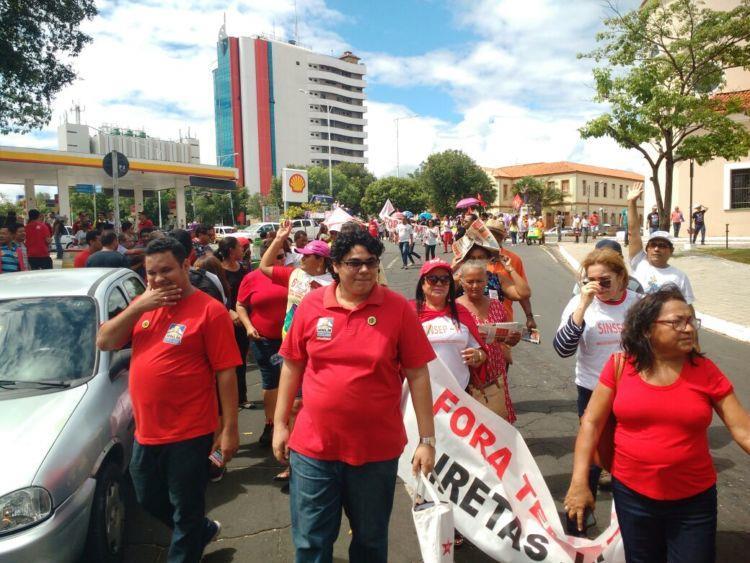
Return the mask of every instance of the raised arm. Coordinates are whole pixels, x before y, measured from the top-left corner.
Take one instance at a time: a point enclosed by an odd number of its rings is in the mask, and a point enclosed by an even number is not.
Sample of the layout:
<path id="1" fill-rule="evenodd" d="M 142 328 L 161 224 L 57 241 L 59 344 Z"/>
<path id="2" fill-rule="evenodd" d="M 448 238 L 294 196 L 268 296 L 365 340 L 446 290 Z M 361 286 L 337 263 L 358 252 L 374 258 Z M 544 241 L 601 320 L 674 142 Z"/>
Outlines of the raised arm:
<path id="1" fill-rule="evenodd" d="M 259 264 L 259 268 L 263 274 L 269 278 L 273 277 L 272 276 L 275 258 L 283 248 L 284 243 L 289 237 L 292 228 L 290 220 L 286 220 L 281 224 L 280 228 L 271 244 L 263 255 Z"/>
<path id="2" fill-rule="evenodd" d="M 629 256 L 631 260 L 643 250 L 643 244 L 640 232 L 641 225 L 638 214 L 637 204 L 638 198 L 643 195 L 643 182 L 636 182 L 628 192 L 627 196 L 628 204 L 628 224 L 629 244 L 628 248 Z"/>

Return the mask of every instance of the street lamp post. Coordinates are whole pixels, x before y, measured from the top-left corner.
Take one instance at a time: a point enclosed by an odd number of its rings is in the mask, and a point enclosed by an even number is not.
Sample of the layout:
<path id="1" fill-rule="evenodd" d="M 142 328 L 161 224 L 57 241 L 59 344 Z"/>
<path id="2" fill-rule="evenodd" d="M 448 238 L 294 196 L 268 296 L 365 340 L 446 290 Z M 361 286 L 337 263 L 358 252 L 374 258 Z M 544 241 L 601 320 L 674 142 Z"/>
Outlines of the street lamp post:
<path id="1" fill-rule="evenodd" d="M 685 246 L 688 250 L 690 249 L 692 244 L 693 218 L 692 214 L 693 210 L 693 190 L 694 168 L 694 163 L 693 159 L 690 159 L 689 164 L 689 206 L 688 213 L 689 217 L 688 240 Z"/>
<path id="2" fill-rule="evenodd" d="M 326 106 L 327 122 L 328 150 L 328 164 L 329 186 L 330 195 L 333 196 L 332 175 L 332 156 L 331 133 L 331 127 L 330 123 L 331 119 L 331 108 L 330 104 L 322 102 L 318 99 L 317 104 Z M 299 92 L 310 96 L 310 91 L 302 89 L 298 89 Z"/>

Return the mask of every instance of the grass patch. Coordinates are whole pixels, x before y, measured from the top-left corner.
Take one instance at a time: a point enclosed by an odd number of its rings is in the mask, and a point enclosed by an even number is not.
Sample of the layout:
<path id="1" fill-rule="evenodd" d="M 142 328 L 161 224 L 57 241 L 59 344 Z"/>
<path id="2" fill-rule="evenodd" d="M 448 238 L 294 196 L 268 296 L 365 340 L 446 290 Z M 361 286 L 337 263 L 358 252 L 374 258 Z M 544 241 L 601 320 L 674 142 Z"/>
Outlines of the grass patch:
<path id="1" fill-rule="evenodd" d="M 710 248 L 706 249 L 701 249 L 700 254 L 709 254 L 714 256 L 741 263 L 750 264 L 750 248 L 735 249 L 715 248 Z"/>

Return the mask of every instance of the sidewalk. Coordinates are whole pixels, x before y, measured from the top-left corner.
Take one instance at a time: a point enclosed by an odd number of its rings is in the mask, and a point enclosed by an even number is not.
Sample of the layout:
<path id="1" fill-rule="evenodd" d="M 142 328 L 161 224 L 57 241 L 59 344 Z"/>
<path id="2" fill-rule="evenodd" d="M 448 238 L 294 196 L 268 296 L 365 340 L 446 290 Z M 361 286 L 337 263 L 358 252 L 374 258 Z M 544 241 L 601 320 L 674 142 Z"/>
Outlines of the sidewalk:
<path id="1" fill-rule="evenodd" d="M 670 264 L 685 272 L 691 282 L 696 299 L 695 306 L 698 315 L 701 319 L 703 327 L 741 341 L 750 342 L 750 286 L 747 282 L 750 277 L 750 265 L 744 264 L 710 256 L 681 255 L 681 246 L 676 246 L 676 256 L 670 260 Z M 562 256 L 574 270 L 578 271 L 580 262 L 594 247 L 594 243 L 580 244 L 565 241 L 560 244 L 554 243 L 549 246 L 557 246 Z M 627 257 L 627 248 L 624 249 Z"/>

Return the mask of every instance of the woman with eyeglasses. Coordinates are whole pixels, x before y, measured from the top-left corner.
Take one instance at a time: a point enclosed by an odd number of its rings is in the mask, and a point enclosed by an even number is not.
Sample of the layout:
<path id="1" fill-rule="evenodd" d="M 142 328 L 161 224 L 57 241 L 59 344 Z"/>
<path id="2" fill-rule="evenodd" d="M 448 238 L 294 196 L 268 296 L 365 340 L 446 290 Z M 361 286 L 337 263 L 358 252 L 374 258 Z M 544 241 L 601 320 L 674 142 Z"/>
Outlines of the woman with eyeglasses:
<path id="1" fill-rule="evenodd" d="M 331 250 L 336 283 L 311 292 L 300 305 L 279 353 L 284 357 L 272 448 L 277 459 L 291 464 L 290 497 L 292 536 L 296 551 L 296 561 L 332 561 L 334 543 L 339 533 L 342 511 L 345 507 L 352 533 L 348 560 L 386 563 L 388 556 L 388 526 L 394 498 L 398 460 L 407 442 L 400 406 L 403 374 L 408 382 L 417 420 L 420 442 L 413 455 L 413 470 L 429 474 L 434 464 L 435 446 L 431 390 L 427 363 L 436 357 L 411 307 L 402 296 L 377 284 L 377 273 L 384 244 L 361 229 L 340 233 Z M 301 383 L 305 402 L 292 431 L 288 427 L 294 396 Z"/>
<path id="2" fill-rule="evenodd" d="M 507 365 L 503 346 L 514 346 L 520 341 L 520 332 L 507 335 L 497 336 L 490 343 L 484 338 L 488 356 L 486 364 L 485 379 L 474 378 L 470 383 L 469 390 L 473 397 L 511 424 L 515 422 L 516 418 L 509 392 L 506 369 Z M 487 283 L 487 262 L 482 260 L 470 260 L 463 263 L 460 268 L 460 282 L 463 289 L 463 296 L 457 299 L 457 303 L 464 306 L 471 314 L 478 326 L 485 324 L 501 323 L 509 321 L 507 311 L 497 299 L 491 299 L 483 293 Z"/>
<path id="3" fill-rule="evenodd" d="M 270 447 L 273 431 L 273 415 L 276 403 L 280 372 L 279 362 L 275 362 L 281 343 L 281 337 L 288 293 L 287 288 L 272 283 L 270 279 L 259 270 L 254 270 L 243 278 L 238 289 L 236 305 L 236 312 L 247 334 L 250 350 L 260 371 L 265 418 L 265 425 L 258 444 Z M 275 266 L 282 267 L 284 263 L 284 253 L 278 251 L 271 255 Z M 262 257 L 269 255 L 272 240 L 266 239 L 261 246 Z"/>
<path id="4" fill-rule="evenodd" d="M 577 408 L 579 418 L 583 416 L 592 394 L 599 381 L 599 375 L 610 356 L 621 350 L 620 338 L 627 311 L 638 301 L 638 295 L 627 288 L 628 274 L 623 258 L 614 250 L 607 248 L 591 251 L 581 263 L 581 293 L 573 296 L 563 311 L 560 324 L 553 343 L 554 350 L 562 357 L 576 356 L 575 373 L 575 382 L 577 390 Z M 589 473 L 589 487 L 595 498 L 601 473 L 601 467 L 592 464 Z M 579 534 L 574 522 L 568 520 L 568 534 Z"/>
<path id="5" fill-rule="evenodd" d="M 612 478 L 613 497 L 627 562 L 664 563 L 668 561 L 702 563 L 714 562 L 717 518 L 716 472 L 712 462 L 707 435 L 714 411 L 718 414 L 739 446 L 750 454 L 750 416 L 737 399 L 731 383 L 716 365 L 695 349 L 695 334 L 700 325 L 677 285 L 667 285 L 634 304 L 626 316 L 622 337 L 623 356 L 608 360 L 582 421 L 576 442 L 572 481 L 565 500 L 566 512 L 582 528 L 583 514 L 588 509 L 593 510 L 595 501 L 586 484 L 586 473 L 600 434 L 611 412 L 615 418 Z"/>

